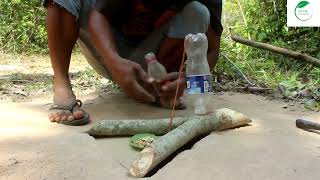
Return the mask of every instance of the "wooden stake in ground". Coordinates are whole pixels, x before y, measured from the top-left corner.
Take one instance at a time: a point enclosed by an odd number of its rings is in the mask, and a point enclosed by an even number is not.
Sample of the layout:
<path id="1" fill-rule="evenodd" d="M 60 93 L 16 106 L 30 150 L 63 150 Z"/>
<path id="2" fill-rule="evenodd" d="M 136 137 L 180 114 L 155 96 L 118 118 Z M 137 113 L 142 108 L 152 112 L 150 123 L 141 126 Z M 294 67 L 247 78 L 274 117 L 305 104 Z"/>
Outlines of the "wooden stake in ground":
<path id="1" fill-rule="evenodd" d="M 104 120 L 97 123 L 93 125 L 93 126 L 87 133 L 93 136 L 130 136 L 141 133 L 149 133 L 157 135 L 162 135 L 167 133 L 168 131 L 168 126 L 170 122 L 169 118 L 165 119 L 156 119 L 148 120 L 144 119 L 130 120 Z M 173 128 L 175 128 L 187 121 L 193 118 L 191 117 L 178 117 L 174 119 L 173 124 Z"/>
<path id="2" fill-rule="evenodd" d="M 290 57 L 294 58 L 298 60 L 301 60 L 308 63 L 312 64 L 316 66 L 320 66 L 320 60 L 318 59 L 302 53 L 290 50 L 283 48 L 278 47 L 264 43 L 258 42 L 251 40 L 243 38 L 239 36 L 232 35 L 231 38 L 236 42 L 250 46 L 261 49 L 266 50 L 271 52 L 276 53 Z"/>
<path id="3" fill-rule="evenodd" d="M 219 130 L 223 130 L 241 126 L 250 123 L 251 121 L 250 119 L 242 114 L 229 109 L 218 109 L 214 114 L 206 116 L 195 116 L 178 127 L 158 139 L 153 143 L 145 148 L 131 166 L 129 170 L 129 175 L 135 177 L 143 177 L 155 167 L 164 160 L 184 145 L 196 137 L 202 135 L 206 134 L 212 131 Z"/>

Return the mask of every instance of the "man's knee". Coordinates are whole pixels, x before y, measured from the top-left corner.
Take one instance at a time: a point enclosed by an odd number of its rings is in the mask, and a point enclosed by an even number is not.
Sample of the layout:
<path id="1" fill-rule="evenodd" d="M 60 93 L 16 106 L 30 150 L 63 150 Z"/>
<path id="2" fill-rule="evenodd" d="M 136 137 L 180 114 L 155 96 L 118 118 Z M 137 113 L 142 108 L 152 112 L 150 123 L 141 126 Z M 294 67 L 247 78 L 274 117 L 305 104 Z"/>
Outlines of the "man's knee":
<path id="1" fill-rule="evenodd" d="M 61 9 L 65 10 L 66 12 L 71 14 L 76 17 L 77 20 L 80 14 L 81 0 L 71 0 L 67 1 L 63 0 L 43 0 L 43 2 L 42 3 L 45 8 L 52 7 L 59 7 Z"/>
<path id="2" fill-rule="evenodd" d="M 198 25 L 202 27 L 203 28 L 203 32 L 200 33 L 205 33 L 207 30 L 209 26 L 210 22 L 210 13 L 207 7 L 201 3 L 197 1 L 193 1 L 189 3 L 183 8 L 183 12 L 184 16 L 188 18 L 187 20 L 193 22 L 192 24 Z"/>

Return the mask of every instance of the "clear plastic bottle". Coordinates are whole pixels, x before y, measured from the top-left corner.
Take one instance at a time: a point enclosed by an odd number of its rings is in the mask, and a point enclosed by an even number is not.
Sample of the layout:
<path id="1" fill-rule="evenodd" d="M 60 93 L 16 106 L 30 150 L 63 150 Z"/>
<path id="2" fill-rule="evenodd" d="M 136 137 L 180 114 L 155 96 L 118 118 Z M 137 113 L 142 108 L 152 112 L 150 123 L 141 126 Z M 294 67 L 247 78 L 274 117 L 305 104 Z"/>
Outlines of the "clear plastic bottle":
<path id="1" fill-rule="evenodd" d="M 196 114 L 203 115 L 208 113 L 207 106 L 208 100 L 208 96 L 211 91 L 211 77 L 210 68 L 207 59 L 208 41 L 206 35 L 202 33 L 194 35 L 190 34 L 185 37 L 185 48 L 187 56 L 187 65 L 186 69 L 187 83 L 187 90 L 189 95 L 193 96 L 194 100 L 194 113 Z"/>
<path id="2" fill-rule="evenodd" d="M 156 80 L 160 80 L 164 78 L 166 76 L 167 72 L 165 68 L 162 64 L 158 62 L 154 53 L 149 53 L 145 55 L 145 59 L 147 63 L 147 68 L 148 74 Z"/>
<path id="3" fill-rule="evenodd" d="M 162 80 L 167 74 L 166 68 L 159 62 L 158 61 L 154 53 L 149 53 L 145 55 L 145 60 L 147 64 L 147 69 L 149 77 L 150 76 L 156 80 Z M 168 108 L 172 108 L 173 102 L 173 100 L 160 98 L 160 103 L 162 107 Z M 154 84 L 153 86 L 157 93 L 159 94 L 159 90 L 161 87 L 161 85 L 156 85 Z M 167 83 L 165 82 L 161 83 L 163 84 Z"/>

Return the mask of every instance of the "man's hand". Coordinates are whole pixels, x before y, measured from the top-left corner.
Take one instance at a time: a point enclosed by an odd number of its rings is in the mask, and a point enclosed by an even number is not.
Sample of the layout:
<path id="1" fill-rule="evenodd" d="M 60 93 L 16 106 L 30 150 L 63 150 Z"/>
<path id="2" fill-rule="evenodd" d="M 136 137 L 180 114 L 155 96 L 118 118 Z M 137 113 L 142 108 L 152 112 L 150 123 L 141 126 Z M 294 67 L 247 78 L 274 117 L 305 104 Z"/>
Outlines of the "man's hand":
<path id="1" fill-rule="evenodd" d="M 179 82 L 179 89 L 177 99 L 178 99 L 182 96 L 184 91 L 186 88 L 186 79 L 184 74 L 181 75 L 181 79 L 179 81 L 179 73 L 177 72 L 173 72 L 168 74 L 167 75 L 167 76 L 159 81 L 156 82 L 160 84 L 161 84 L 159 92 L 160 97 L 171 98 L 169 97 L 174 98 L 176 93 L 176 89 Z"/>
<path id="2" fill-rule="evenodd" d="M 132 61 L 121 58 L 120 58 L 116 61 L 116 65 L 109 69 L 112 75 L 112 77 L 118 84 L 121 88 L 129 97 L 137 100 L 143 102 L 155 102 L 155 97 L 153 96 L 144 89 L 139 82 L 150 84 L 154 81 L 152 78 L 150 78 L 140 65 Z"/>
<path id="3" fill-rule="evenodd" d="M 155 28 L 159 28 L 164 25 L 168 23 L 172 18 L 173 17 L 176 15 L 176 11 L 172 10 L 168 10 L 164 12 L 155 23 L 155 25 L 154 23 Z"/>
<path id="4" fill-rule="evenodd" d="M 170 73 L 165 77 L 153 83 L 153 86 L 157 93 L 158 94 L 161 106 L 167 108 L 171 109 L 172 108 L 174 104 L 174 100 L 176 95 L 176 91 L 178 83 L 179 83 L 179 89 L 177 95 L 175 106 L 176 111 L 177 109 L 182 110 L 186 108 L 186 106 L 181 102 L 180 98 L 183 94 L 184 91 L 186 87 L 186 81 L 184 75 L 182 75 L 180 81 L 179 78 L 179 73 L 175 72 L 174 73 Z"/>

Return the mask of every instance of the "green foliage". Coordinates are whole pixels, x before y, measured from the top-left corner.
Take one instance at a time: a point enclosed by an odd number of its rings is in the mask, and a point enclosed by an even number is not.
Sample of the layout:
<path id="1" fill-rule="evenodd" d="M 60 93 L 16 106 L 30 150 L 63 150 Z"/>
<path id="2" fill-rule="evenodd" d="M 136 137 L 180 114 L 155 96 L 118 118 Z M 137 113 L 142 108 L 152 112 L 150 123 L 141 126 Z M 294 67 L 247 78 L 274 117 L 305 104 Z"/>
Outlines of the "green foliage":
<path id="1" fill-rule="evenodd" d="M 247 19 L 248 27 L 244 29 L 252 36 L 252 38 L 258 41 L 267 42 L 271 43 L 275 45 L 303 52 L 311 55 L 315 57 L 320 58 L 320 53 L 319 49 L 320 45 L 320 28 L 288 28 L 286 24 L 287 19 L 286 0 L 247 0 L 243 2 L 245 11 L 245 15 Z M 302 7 L 306 5 L 307 1 L 302 1 L 297 7 Z"/>
<path id="2" fill-rule="evenodd" d="M 45 10 L 42 6 L 40 0 L 1 0 L 0 3 L 0 50 L 9 53 L 47 53 L 47 43 L 45 23 Z"/>
<path id="3" fill-rule="evenodd" d="M 230 35 L 229 28 L 233 34 L 238 34 L 245 37 L 250 37 L 255 40 L 298 51 L 300 51 L 320 59 L 320 28 L 288 28 L 286 25 L 286 0 L 240 0 L 244 14 L 247 23 L 244 22 L 241 12 L 236 0 L 229 0 L 224 2 L 224 25 L 225 29 L 221 44 L 223 54 L 224 53 L 235 62 L 238 67 L 253 81 L 258 85 L 265 86 L 277 87 L 279 83 L 289 79 L 297 78 L 301 75 L 307 75 L 313 82 L 316 86 L 320 84 L 320 68 L 313 67 L 306 63 L 296 61 L 292 59 L 261 50 L 256 49 L 235 43 L 228 37 Z M 9 53 L 48 53 L 45 23 L 45 10 L 41 4 L 41 0 L 0 0 L 0 50 Z M 217 71 L 222 71 L 232 75 L 236 78 L 236 74 L 230 63 L 221 58 L 217 67 Z M 303 3 L 297 6 L 301 7 L 307 4 Z"/>
<path id="4" fill-rule="evenodd" d="M 254 40 L 302 52 L 318 58 L 320 58 L 320 28 L 288 28 L 286 25 L 286 0 L 240 0 L 246 21 L 246 24 L 236 0 L 225 1 L 224 10 L 224 25 L 225 29 L 221 43 L 222 51 L 235 62 L 237 66 L 257 84 L 261 86 L 267 86 L 276 88 L 280 82 L 287 80 L 294 79 L 302 75 L 306 76 L 312 80 L 314 84 L 319 86 L 320 82 L 320 69 L 312 66 L 304 62 L 300 62 L 290 58 L 262 50 L 256 49 L 233 42 L 229 37 L 230 33 L 240 35 L 249 38 L 249 36 Z M 222 58 L 218 66 L 216 71 L 223 71 L 236 76 L 236 73 L 230 68 L 230 64 Z"/>

